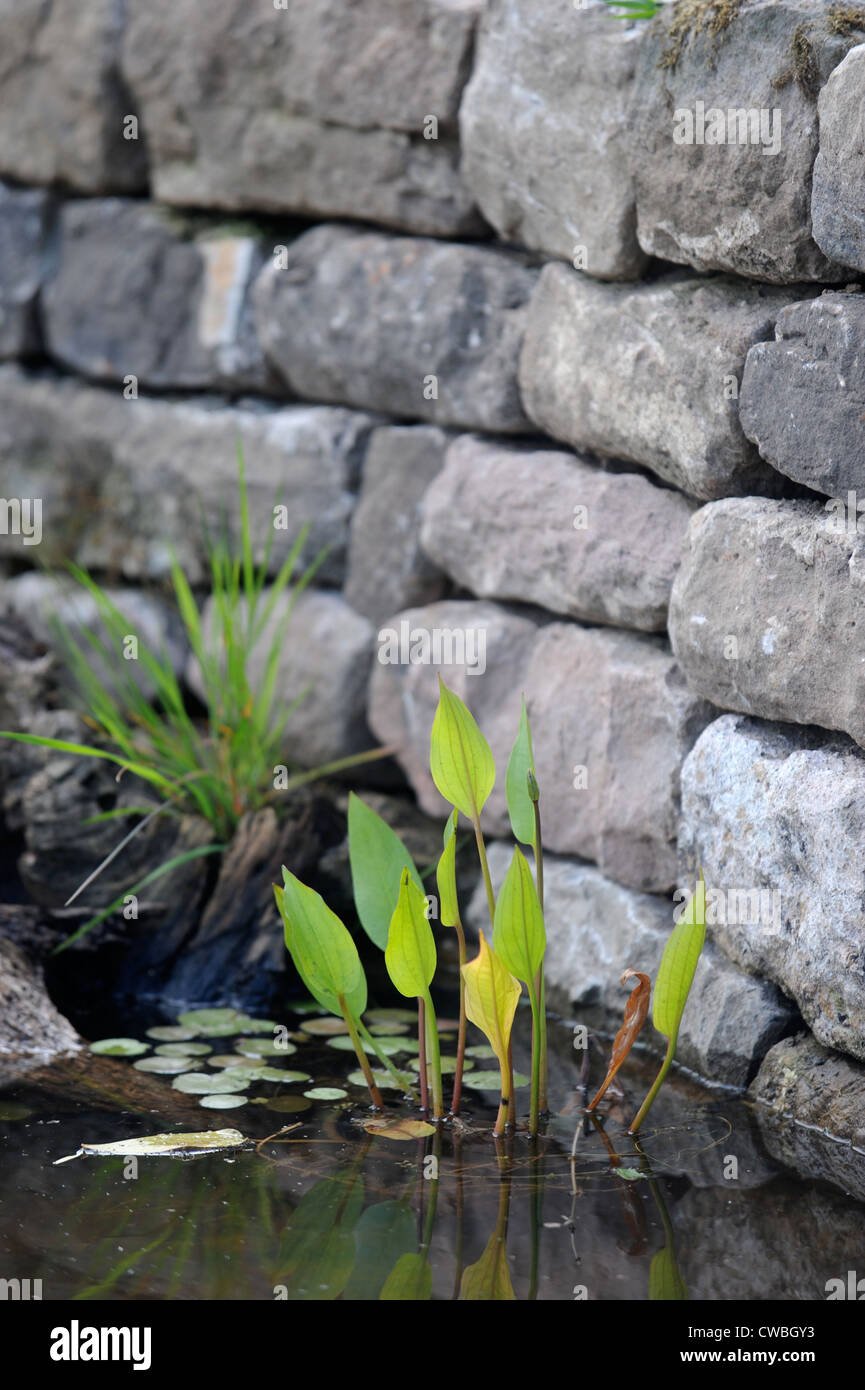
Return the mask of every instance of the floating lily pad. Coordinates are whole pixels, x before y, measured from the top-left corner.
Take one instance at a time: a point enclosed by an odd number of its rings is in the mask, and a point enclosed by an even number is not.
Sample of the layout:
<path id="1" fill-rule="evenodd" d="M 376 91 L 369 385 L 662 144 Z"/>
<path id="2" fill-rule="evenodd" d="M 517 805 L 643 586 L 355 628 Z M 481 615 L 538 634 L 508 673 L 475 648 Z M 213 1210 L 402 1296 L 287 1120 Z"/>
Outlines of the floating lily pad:
<path id="1" fill-rule="evenodd" d="M 146 1030 L 146 1037 L 162 1042 L 178 1042 L 191 1040 L 199 1036 L 199 1030 L 181 1025 L 166 1025 L 156 1027 Z"/>
<path id="2" fill-rule="evenodd" d="M 373 1074 L 373 1078 L 380 1089 L 395 1090 L 399 1089 L 388 1071 L 376 1070 Z M 356 1069 L 349 1074 L 347 1081 L 353 1085 L 366 1087 L 366 1079 L 362 1070 Z M 401 1079 L 404 1090 L 409 1092 L 417 1083 L 417 1077 L 408 1074 L 396 1072 Z"/>
<path id="3" fill-rule="evenodd" d="M 238 1054 L 235 1053 L 231 1054 L 215 1054 L 207 1058 L 207 1064 L 212 1067 L 223 1069 L 230 1069 L 240 1067 L 249 1067 L 249 1063 L 247 1059 Z"/>
<path id="4" fill-rule="evenodd" d="M 257 1068 L 242 1069 L 240 1075 L 247 1076 L 253 1081 L 290 1083 L 295 1082 L 305 1082 L 312 1079 L 309 1073 L 293 1070 L 270 1067 L 265 1065 Z M 233 1076 L 238 1074 L 235 1069 L 230 1069 L 228 1074 Z"/>
<path id="5" fill-rule="evenodd" d="M 245 1137 L 235 1129 L 169 1134 L 158 1134 L 120 1141 L 89 1145 L 83 1143 L 77 1152 L 55 1161 L 55 1165 L 67 1162 L 74 1158 L 91 1154 L 100 1156 L 187 1157 L 237 1148 L 247 1144 Z"/>
<path id="6" fill-rule="evenodd" d="M 248 1078 L 243 1075 L 238 1075 L 236 1071 L 231 1072 L 197 1073 L 187 1072 L 176 1077 L 172 1084 L 173 1089 L 190 1094 L 206 1094 L 229 1093 L 245 1090 L 250 1083 Z"/>
<path id="7" fill-rule="evenodd" d="M 466 1047 L 466 1055 L 478 1059 L 494 1059 L 496 1055 L 494 1049 L 488 1044 L 478 1044 Z"/>
<path id="8" fill-rule="evenodd" d="M 155 1049 L 155 1053 L 161 1056 L 172 1057 L 195 1056 L 203 1056 L 212 1052 L 211 1045 L 199 1042 L 182 1041 L 184 1042 L 171 1042 L 159 1045 Z"/>
<path id="9" fill-rule="evenodd" d="M 32 1114 L 32 1110 L 22 1102 L 7 1101 L 0 1104 L 0 1121 L 14 1121 L 26 1119 Z"/>
<path id="10" fill-rule="evenodd" d="M 318 1001 L 311 999 L 306 999 L 289 1004 L 290 1012 L 299 1016 L 321 1014 L 325 1011 Z"/>
<path id="11" fill-rule="evenodd" d="M 348 1026 L 343 1019 L 332 1016 L 326 1016 L 321 1018 L 309 1019 L 301 1025 L 301 1031 L 311 1036 L 331 1036 L 341 1034 L 347 1034 L 349 1030 Z"/>
<path id="12" fill-rule="evenodd" d="M 454 1032 L 458 1031 L 459 1025 L 459 1020 L 444 1018 L 442 1019 L 437 1019 L 437 1026 L 439 1034 Z"/>
<path id="13" fill-rule="evenodd" d="M 383 1055 L 388 1056 L 409 1052 L 416 1050 L 418 1045 L 416 1040 L 404 1040 L 399 1038 L 381 1037 L 375 1040 Z M 336 1050 L 350 1052 L 354 1052 L 354 1046 L 350 1036 L 338 1036 L 328 1040 L 326 1045 Z M 375 1055 L 374 1050 L 371 1046 L 362 1042 L 361 1044 L 365 1052 L 371 1055 Z"/>
<path id="14" fill-rule="evenodd" d="M 247 1016 L 243 1016 L 242 1021 L 243 1026 L 241 1032 L 253 1034 L 273 1034 L 281 1025 L 269 1020 L 251 1018 Z"/>
<path id="15" fill-rule="evenodd" d="M 402 1023 L 409 1024 L 417 1022 L 417 1011 L 401 1007 L 379 1008 L 370 1010 L 365 1014 L 364 1018 L 367 1023 L 384 1023 L 389 1024 Z"/>
<path id="16" fill-rule="evenodd" d="M 326 1101 L 333 1101 L 342 1099 L 346 1097 L 347 1093 L 344 1089 L 336 1087 L 315 1087 L 303 1093 L 306 1098 L 311 1100 Z"/>
<path id="17" fill-rule="evenodd" d="M 96 1055 L 120 1056 L 138 1056 L 150 1051 L 150 1045 L 134 1039 L 126 1038 L 110 1038 L 97 1041 L 91 1044 L 89 1050 Z"/>
<path id="18" fill-rule="evenodd" d="M 222 1094 L 204 1095 L 199 1101 L 199 1105 L 205 1108 L 216 1109 L 228 1109 L 237 1108 L 248 1103 L 248 1098 L 241 1095 L 228 1093 Z"/>
<path id="19" fill-rule="evenodd" d="M 296 1052 L 296 1047 L 290 1043 L 282 1043 L 273 1039 L 241 1037 L 236 1041 L 237 1052 L 248 1057 L 286 1057 Z"/>
<path id="20" fill-rule="evenodd" d="M 251 1103 L 263 1105 L 270 1110 L 279 1113 L 299 1113 L 311 1108 L 311 1102 L 303 1096 L 289 1095 L 284 1095 L 269 1098 L 263 1097 L 254 1099 Z"/>
<path id="21" fill-rule="evenodd" d="M 409 1032 L 409 1024 L 404 1022 L 394 1021 L 381 1021 L 368 1024 L 368 1030 L 373 1036 L 386 1035 L 390 1036 L 404 1034 Z"/>
<path id="22" fill-rule="evenodd" d="M 232 1025 L 245 1018 L 242 1011 L 232 1008 L 208 1008 L 184 1012 L 178 1016 L 178 1024 L 195 1029 L 201 1033 L 210 1033 L 212 1029 Z"/>
<path id="23" fill-rule="evenodd" d="M 134 1068 L 143 1072 L 168 1075 L 194 1071 L 202 1068 L 202 1063 L 187 1056 L 176 1057 L 168 1056 L 152 1056 L 140 1059 L 132 1064 Z"/>
<path id="24" fill-rule="evenodd" d="M 425 1121 L 399 1117 L 375 1119 L 369 1121 L 364 1124 L 365 1131 L 379 1137 L 403 1141 L 412 1140 L 434 1134 L 435 1130 L 433 1126 Z"/>
<path id="25" fill-rule="evenodd" d="M 451 1075 L 455 1073 L 457 1061 L 455 1057 L 443 1056 L 440 1058 L 441 1066 L 441 1071 L 443 1075 Z M 409 1066 L 414 1070 L 419 1072 L 420 1068 L 420 1063 L 419 1058 L 414 1058 L 409 1062 Z M 467 1057 L 464 1061 L 464 1071 L 467 1071 L 474 1067 L 474 1062 Z"/>
<path id="26" fill-rule="evenodd" d="M 483 1071 L 466 1072 L 464 1079 L 464 1084 L 472 1089 L 493 1091 L 500 1092 L 501 1084 L 501 1077 L 499 1071 L 495 1070 Z M 514 1072 L 514 1085 L 521 1088 L 529 1085 L 530 1079 L 527 1075 Z"/>

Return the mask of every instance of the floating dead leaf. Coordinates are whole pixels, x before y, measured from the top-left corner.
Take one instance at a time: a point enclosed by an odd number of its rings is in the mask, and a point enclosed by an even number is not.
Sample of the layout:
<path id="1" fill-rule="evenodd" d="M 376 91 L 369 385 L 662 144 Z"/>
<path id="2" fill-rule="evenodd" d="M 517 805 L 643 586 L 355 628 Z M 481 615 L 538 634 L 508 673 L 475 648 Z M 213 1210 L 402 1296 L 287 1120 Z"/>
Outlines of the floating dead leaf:
<path id="1" fill-rule="evenodd" d="M 363 1126 L 365 1131 L 378 1137 L 401 1141 L 413 1140 L 435 1134 L 435 1128 L 427 1122 L 403 1117 L 393 1119 L 382 1118 L 367 1121 Z"/>
<path id="2" fill-rule="evenodd" d="M 604 1082 L 586 1109 L 591 1111 L 596 1107 L 627 1057 L 645 1022 L 648 1013 L 651 991 L 651 982 L 649 976 L 628 968 L 623 973 L 620 983 L 624 986 L 633 978 L 639 983 L 632 991 L 626 1003 L 623 1024 L 613 1042 L 609 1067 Z"/>
<path id="3" fill-rule="evenodd" d="M 220 1152 L 245 1146 L 249 1142 L 236 1128 L 188 1133 L 159 1134 L 100 1144 L 82 1144 L 77 1152 L 55 1161 L 55 1166 L 81 1156 L 194 1157 L 214 1152 Z"/>

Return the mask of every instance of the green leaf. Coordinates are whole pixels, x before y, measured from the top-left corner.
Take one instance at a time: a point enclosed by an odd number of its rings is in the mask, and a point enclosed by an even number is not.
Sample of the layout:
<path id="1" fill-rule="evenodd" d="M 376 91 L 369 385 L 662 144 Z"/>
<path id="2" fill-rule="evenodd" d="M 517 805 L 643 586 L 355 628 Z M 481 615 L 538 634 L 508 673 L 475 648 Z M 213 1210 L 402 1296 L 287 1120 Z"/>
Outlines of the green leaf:
<path id="1" fill-rule="evenodd" d="M 408 870 L 404 869 L 401 877 L 398 901 L 390 925 L 385 957 L 388 973 L 397 990 L 406 997 L 426 997 L 435 971 L 437 959 L 435 944 L 429 921 L 425 914 L 425 896 L 412 881 Z"/>
<path id="2" fill-rule="evenodd" d="M 489 745 L 467 707 L 439 678 L 439 700 L 431 733 L 430 770 L 434 783 L 443 797 L 472 821 L 477 819 L 493 788 L 495 781 L 495 764 Z"/>
<path id="3" fill-rule="evenodd" d="M 506 1255 L 506 1242 L 497 1229 L 492 1234 L 482 1255 L 478 1261 L 464 1270 L 460 1286 L 460 1301 L 509 1301 L 516 1300 Z"/>
<path id="4" fill-rule="evenodd" d="M 511 827 L 515 838 L 524 844 L 530 845 L 534 843 L 536 829 L 534 807 L 528 793 L 527 776 L 529 772 L 535 773 L 531 736 L 525 699 L 523 694 L 518 733 L 511 752 L 506 775 L 506 797 Z"/>
<path id="5" fill-rule="evenodd" d="M 362 1211 L 364 1195 L 363 1182 L 357 1179 L 349 1185 L 337 1179 L 326 1178 L 317 1182 L 298 1203 L 285 1229 L 277 1282 L 286 1285 L 288 1301 L 332 1301 L 339 1297 L 351 1277 L 356 1255 L 354 1231 Z"/>
<path id="6" fill-rule="evenodd" d="M 432 1293 L 432 1270 L 425 1256 L 414 1252 L 410 1252 L 401 1256 L 386 1280 L 379 1297 L 381 1301 L 421 1301 L 430 1300 Z"/>
<path id="7" fill-rule="evenodd" d="M 412 1252 L 416 1244 L 415 1221 L 411 1212 L 402 1202 L 388 1201 L 371 1206 L 364 1211 L 355 1228 L 356 1257 L 353 1273 L 342 1295 L 345 1301 L 365 1301 L 378 1300 L 388 1275 L 402 1254 Z"/>
<path id="8" fill-rule="evenodd" d="M 460 919 L 456 880 L 456 820 L 458 813 L 455 809 L 446 825 L 444 849 L 436 868 L 436 877 L 439 899 L 439 913 L 442 924 L 446 926 L 458 926 Z"/>
<path id="9" fill-rule="evenodd" d="M 520 984 L 507 970 L 496 954 L 487 944 L 481 932 L 479 956 L 462 968 L 462 974 L 465 985 L 465 1002 L 467 1018 L 478 1027 L 488 1039 L 504 1072 L 507 1066 L 508 1047 L 514 1016 L 521 991 Z"/>
<path id="10" fill-rule="evenodd" d="M 705 883 L 701 872 L 696 890 L 666 943 L 656 979 L 653 1001 L 653 1022 L 656 1029 L 669 1039 L 676 1039 L 699 958 L 705 941 L 706 929 Z"/>
<path id="11" fill-rule="evenodd" d="M 398 900 L 400 879 L 404 868 L 408 868 L 412 880 L 422 892 L 423 884 L 412 858 L 400 837 L 379 815 L 352 792 L 349 797 L 348 818 L 349 853 L 355 906 L 362 926 L 373 942 L 382 950 L 386 948 L 390 923 Z"/>
<path id="12" fill-rule="evenodd" d="M 537 972 L 543 960 L 546 944 L 544 920 L 532 874 L 524 855 L 519 848 L 515 848 L 513 858 L 496 902 L 493 939 L 493 948 L 507 970 L 530 986 L 531 993 Z"/>
<path id="13" fill-rule="evenodd" d="M 299 975 L 312 996 L 332 1014 L 342 1015 L 339 995 L 343 998 L 350 1013 L 358 1018 L 363 1012 L 367 1001 L 367 984 L 356 946 L 346 927 L 317 894 L 283 867 L 284 888 L 274 887 L 275 896 L 284 924 L 286 944 Z"/>
<path id="14" fill-rule="evenodd" d="M 689 1299 L 688 1289 L 678 1267 L 673 1249 L 668 1245 L 656 1253 L 651 1262 L 649 1272 L 649 1300 L 654 1301 L 684 1301 Z"/>

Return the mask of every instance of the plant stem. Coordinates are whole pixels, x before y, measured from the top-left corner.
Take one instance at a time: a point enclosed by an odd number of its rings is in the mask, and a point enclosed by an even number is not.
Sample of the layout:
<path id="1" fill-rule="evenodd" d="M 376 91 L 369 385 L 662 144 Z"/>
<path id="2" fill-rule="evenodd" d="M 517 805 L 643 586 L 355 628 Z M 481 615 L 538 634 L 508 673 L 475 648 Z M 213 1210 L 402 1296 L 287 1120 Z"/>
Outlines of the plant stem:
<path id="1" fill-rule="evenodd" d="M 370 1094 L 373 1106 L 379 1109 L 384 1109 L 384 1104 L 365 1051 L 359 1037 L 355 1022 L 349 1012 L 346 1002 L 342 995 L 336 995 L 344 1019 L 348 1028 L 356 1054 L 365 1078 Z"/>
<path id="2" fill-rule="evenodd" d="M 484 841 L 480 825 L 479 818 L 475 818 L 473 823 L 481 868 L 485 886 L 491 925 L 495 920 L 495 900 Z"/>
<path id="3" fill-rule="evenodd" d="M 529 1129 L 530 1133 L 533 1137 L 537 1135 L 539 1124 L 539 1107 L 541 1056 L 541 1019 L 539 1015 L 537 987 L 537 976 L 535 982 L 529 984 L 529 991 L 532 1014 L 532 1072 Z"/>
<path id="4" fill-rule="evenodd" d="M 431 1078 L 433 1098 L 433 1118 L 442 1120 L 444 1113 L 443 1094 L 439 1039 L 435 1013 L 431 998 L 428 993 L 424 1000 L 426 1033 L 431 1062 Z"/>
<path id="5" fill-rule="evenodd" d="M 508 1103 L 508 1113 L 506 1121 L 506 1128 L 515 1129 L 516 1125 L 516 1114 L 513 1057 L 513 1041 L 511 1035 L 508 1042 L 507 1063 L 507 1081 L 509 1102 Z"/>
<path id="6" fill-rule="evenodd" d="M 418 1037 L 419 1059 L 420 1093 L 420 1106 L 423 1113 L 428 1115 L 429 1109 L 429 1099 L 427 1061 L 427 1050 L 425 1016 L 425 1004 L 423 999 L 418 997 Z"/>
<path id="7" fill-rule="evenodd" d="M 462 1080 L 466 1045 L 467 1022 L 465 1002 L 465 985 L 462 974 L 462 969 L 467 961 L 467 954 L 464 930 L 459 918 L 455 924 L 458 940 L 460 972 L 460 998 L 458 1044 L 456 1067 L 454 1078 L 451 1112 L 454 1116 L 458 1115 L 461 1099 Z"/>
<path id="8" fill-rule="evenodd" d="M 636 1134 L 639 1130 L 655 1099 L 671 1067 L 676 1050 L 677 1036 L 673 1036 L 669 1039 L 666 1053 L 660 1070 L 652 1086 L 628 1131 L 632 1135 Z"/>
<path id="9" fill-rule="evenodd" d="M 547 1059 L 547 1033 L 544 966 L 542 960 L 535 983 L 538 1002 L 539 1020 L 540 1069 L 539 1074 L 539 1109 L 543 1114 L 548 1110 Z M 535 833 L 533 847 L 535 860 L 537 893 L 542 912 L 544 907 L 544 874 L 543 851 L 539 798 L 533 801 Z"/>
<path id="10" fill-rule="evenodd" d="M 389 1058 L 383 1053 L 375 1039 L 369 1032 L 360 1018 L 355 1020 L 358 1031 L 364 1043 L 372 1049 L 379 1061 L 397 1085 L 398 1089 L 404 1093 L 408 1091 L 413 1094 L 411 1087 L 407 1086 L 405 1078 L 398 1072 Z"/>

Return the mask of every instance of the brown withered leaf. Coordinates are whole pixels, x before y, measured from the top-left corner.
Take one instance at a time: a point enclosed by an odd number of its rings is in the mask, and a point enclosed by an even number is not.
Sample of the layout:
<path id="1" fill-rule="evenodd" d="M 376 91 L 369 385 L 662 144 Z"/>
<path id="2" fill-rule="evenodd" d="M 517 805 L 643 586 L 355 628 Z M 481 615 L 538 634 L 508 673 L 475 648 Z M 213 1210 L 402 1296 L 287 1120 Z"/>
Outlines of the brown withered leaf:
<path id="1" fill-rule="evenodd" d="M 638 983 L 631 993 L 626 1003 L 623 1024 L 616 1036 L 612 1046 L 610 1063 L 605 1080 L 587 1108 L 591 1112 L 602 1098 L 620 1068 L 627 1058 L 632 1047 L 644 1024 L 648 1013 L 651 993 L 651 982 L 649 976 L 627 968 L 623 974 L 620 982 L 623 986 L 631 979 L 636 979 Z"/>

